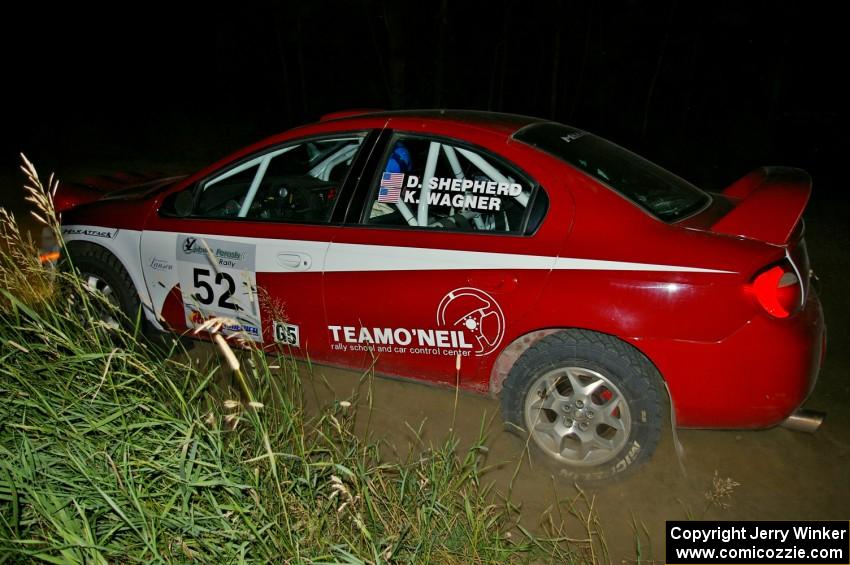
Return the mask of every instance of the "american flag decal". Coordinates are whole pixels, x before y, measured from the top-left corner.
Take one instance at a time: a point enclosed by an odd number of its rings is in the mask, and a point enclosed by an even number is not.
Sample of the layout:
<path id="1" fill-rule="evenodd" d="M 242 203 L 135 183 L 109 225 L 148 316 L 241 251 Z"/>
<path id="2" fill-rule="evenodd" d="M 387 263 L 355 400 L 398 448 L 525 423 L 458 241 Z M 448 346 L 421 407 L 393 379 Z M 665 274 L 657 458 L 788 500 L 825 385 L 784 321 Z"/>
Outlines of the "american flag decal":
<path id="1" fill-rule="evenodd" d="M 404 179 L 404 173 L 391 173 L 385 172 L 382 177 L 378 195 L 378 202 L 391 203 L 396 203 L 399 201 L 401 189 Z"/>

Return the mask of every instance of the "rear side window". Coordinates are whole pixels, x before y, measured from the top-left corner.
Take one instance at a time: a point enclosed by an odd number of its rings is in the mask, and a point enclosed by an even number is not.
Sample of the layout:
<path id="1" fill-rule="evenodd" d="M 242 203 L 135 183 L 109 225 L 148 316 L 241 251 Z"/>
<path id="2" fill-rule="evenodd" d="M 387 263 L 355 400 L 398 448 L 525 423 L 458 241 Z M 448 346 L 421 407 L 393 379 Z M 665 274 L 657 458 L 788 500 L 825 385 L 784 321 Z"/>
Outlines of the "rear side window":
<path id="1" fill-rule="evenodd" d="M 514 134 L 514 138 L 550 154 L 580 170 L 613 189 L 663 221 L 672 222 L 686 217 L 700 210 L 710 203 L 710 198 L 706 193 L 670 172 L 637 155 L 601 138 L 577 129 L 555 123 L 540 123 L 527 126 Z"/>
<path id="2" fill-rule="evenodd" d="M 363 223 L 371 225 L 505 233 L 524 233 L 530 212 L 533 208 L 539 216 L 546 213 L 545 196 L 534 207 L 535 184 L 502 160 L 487 153 L 441 139 L 399 134 L 392 139 L 372 186 Z M 538 226 L 542 217 L 535 217 Z"/>

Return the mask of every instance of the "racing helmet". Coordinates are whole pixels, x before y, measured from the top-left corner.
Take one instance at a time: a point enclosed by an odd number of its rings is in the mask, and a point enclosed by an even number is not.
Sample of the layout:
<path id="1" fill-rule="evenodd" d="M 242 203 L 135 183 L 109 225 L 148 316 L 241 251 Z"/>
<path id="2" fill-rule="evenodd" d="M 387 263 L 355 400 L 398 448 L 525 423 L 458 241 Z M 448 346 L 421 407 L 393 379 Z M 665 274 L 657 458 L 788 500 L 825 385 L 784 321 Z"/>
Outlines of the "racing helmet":
<path id="1" fill-rule="evenodd" d="M 386 165 L 385 172 L 394 173 L 408 173 L 412 168 L 412 163 L 411 156 L 409 151 L 403 142 L 397 141 L 394 146 Z"/>

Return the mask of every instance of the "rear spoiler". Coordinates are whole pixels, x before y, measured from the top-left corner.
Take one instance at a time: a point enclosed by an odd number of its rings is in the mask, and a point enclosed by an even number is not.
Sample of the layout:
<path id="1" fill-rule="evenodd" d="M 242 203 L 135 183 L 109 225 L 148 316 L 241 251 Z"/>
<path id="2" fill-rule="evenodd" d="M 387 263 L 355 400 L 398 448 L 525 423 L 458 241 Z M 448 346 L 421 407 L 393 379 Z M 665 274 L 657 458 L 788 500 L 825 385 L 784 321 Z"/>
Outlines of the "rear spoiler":
<path id="1" fill-rule="evenodd" d="M 778 245 L 786 244 L 794 231 L 808 202 L 811 192 L 811 177 L 801 169 L 782 167 L 763 167 L 744 176 L 723 191 L 723 195 L 736 203 L 735 208 L 711 227 L 714 232 L 754 239 Z"/>

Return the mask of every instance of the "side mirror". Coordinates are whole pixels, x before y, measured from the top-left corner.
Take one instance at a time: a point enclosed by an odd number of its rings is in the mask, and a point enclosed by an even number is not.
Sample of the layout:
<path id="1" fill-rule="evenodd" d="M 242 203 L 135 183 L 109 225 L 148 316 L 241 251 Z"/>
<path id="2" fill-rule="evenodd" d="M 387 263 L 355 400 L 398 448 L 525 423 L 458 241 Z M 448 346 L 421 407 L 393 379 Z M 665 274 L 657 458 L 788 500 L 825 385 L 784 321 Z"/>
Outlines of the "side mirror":
<path id="1" fill-rule="evenodd" d="M 174 212 L 179 217 L 187 217 L 192 214 L 194 205 L 194 196 L 192 190 L 183 190 L 177 194 L 174 203 Z"/>
<path id="2" fill-rule="evenodd" d="M 194 197 L 192 189 L 187 189 L 179 192 L 171 194 L 164 200 L 159 212 L 164 215 L 183 218 L 192 215 L 194 204 Z"/>

